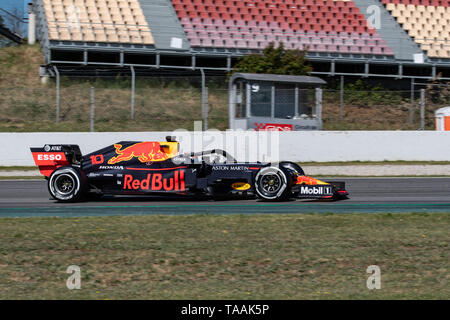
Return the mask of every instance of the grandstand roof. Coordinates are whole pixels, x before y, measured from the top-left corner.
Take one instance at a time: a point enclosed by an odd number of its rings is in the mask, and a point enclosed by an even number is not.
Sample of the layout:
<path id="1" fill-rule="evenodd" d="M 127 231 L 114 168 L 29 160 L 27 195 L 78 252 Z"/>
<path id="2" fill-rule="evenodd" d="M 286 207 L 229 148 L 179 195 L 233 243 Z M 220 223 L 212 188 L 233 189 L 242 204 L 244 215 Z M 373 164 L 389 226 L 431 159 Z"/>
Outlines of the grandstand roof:
<path id="1" fill-rule="evenodd" d="M 230 82 L 234 82 L 235 80 L 240 78 L 248 80 L 275 82 L 293 83 L 315 85 L 325 85 L 326 83 L 325 81 L 317 77 L 305 76 L 277 75 L 279 74 L 263 74 L 241 73 L 234 73 L 231 78 Z"/>

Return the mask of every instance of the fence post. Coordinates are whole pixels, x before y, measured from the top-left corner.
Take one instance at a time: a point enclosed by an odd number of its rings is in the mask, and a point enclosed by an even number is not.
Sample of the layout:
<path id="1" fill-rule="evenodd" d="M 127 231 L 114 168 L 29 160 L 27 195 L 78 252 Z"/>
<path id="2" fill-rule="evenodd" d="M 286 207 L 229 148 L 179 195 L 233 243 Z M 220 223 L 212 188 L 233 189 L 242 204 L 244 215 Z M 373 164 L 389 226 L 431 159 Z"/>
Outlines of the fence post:
<path id="1" fill-rule="evenodd" d="M 203 129 L 204 131 L 208 130 L 208 91 L 208 87 L 205 87 L 204 92 L 202 112 L 203 124 Z"/>
<path id="2" fill-rule="evenodd" d="M 208 130 L 208 90 L 205 84 L 206 80 L 205 81 L 205 76 L 203 68 L 200 68 L 201 73 L 202 77 L 202 111 L 203 129 L 204 131 Z"/>
<path id="3" fill-rule="evenodd" d="M 322 130 L 322 88 L 316 88 L 316 99 L 315 112 L 317 119 L 319 123 L 319 130 Z"/>
<path id="4" fill-rule="evenodd" d="M 339 116 L 341 122 L 343 120 L 343 116 L 344 100 L 344 76 L 341 76 L 340 89 L 340 114 Z"/>
<path id="5" fill-rule="evenodd" d="M 94 95 L 94 87 L 91 87 L 90 90 L 90 132 L 94 132 L 94 124 L 95 112 Z"/>
<path id="6" fill-rule="evenodd" d="M 420 104 L 420 130 L 424 130 L 425 124 L 425 89 L 421 89 L 420 94 L 421 99 Z"/>
<path id="7" fill-rule="evenodd" d="M 234 129 L 234 119 L 236 111 L 235 109 L 236 99 L 236 85 L 229 81 L 228 88 L 228 123 L 229 129 Z M 241 91 L 242 101 L 244 101 L 243 94 L 244 94 L 242 89 Z M 246 112 L 247 115 L 247 109 L 245 112 Z"/>
<path id="8" fill-rule="evenodd" d="M 411 80 L 411 91 L 410 95 L 411 103 L 409 113 L 409 121 L 410 125 L 413 125 L 414 121 L 414 96 L 415 82 L 413 77 Z"/>
<path id="9" fill-rule="evenodd" d="M 56 75 L 56 123 L 58 123 L 60 119 L 59 120 L 60 116 L 60 75 L 58 70 L 56 66 L 54 66 L 54 70 Z"/>
<path id="10" fill-rule="evenodd" d="M 276 85 L 272 84 L 271 89 L 271 118 L 274 118 L 275 116 L 275 86 Z"/>
<path id="11" fill-rule="evenodd" d="M 130 66 L 132 76 L 131 87 L 131 120 L 134 120 L 134 116 L 135 100 L 135 71 L 133 66 Z"/>

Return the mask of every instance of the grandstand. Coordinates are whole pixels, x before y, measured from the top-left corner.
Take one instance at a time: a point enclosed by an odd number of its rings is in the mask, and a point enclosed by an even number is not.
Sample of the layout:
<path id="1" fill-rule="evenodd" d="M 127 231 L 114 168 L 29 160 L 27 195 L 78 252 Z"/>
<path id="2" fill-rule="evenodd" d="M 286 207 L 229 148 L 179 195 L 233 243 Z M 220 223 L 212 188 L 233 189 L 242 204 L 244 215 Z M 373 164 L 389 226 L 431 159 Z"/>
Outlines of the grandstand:
<path id="1" fill-rule="evenodd" d="M 431 58 L 446 59 L 450 58 L 450 0 L 420 0 L 394 1 L 382 0 L 382 2 L 397 21 L 407 31 L 409 35 L 427 54 Z"/>
<path id="2" fill-rule="evenodd" d="M 89 0 L 85 1 L 43 0 L 43 4 L 48 27 L 48 37 L 50 41 L 80 41 L 88 43 L 115 43 L 134 44 L 153 45 L 154 41 L 147 23 L 137 0 L 124 2 L 120 1 L 101 1 Z"/>
<path id="3" fill-rule="evenodd" d="M 36 15 L 37 35 L 43 49 L 46 66 L 56 66 L 62 70 L 67 66 L 74 68 L 110 66 L 128 68 L 178 69 L 195 70 L 201 68 L 228 72 L 237 58 L 248 53 L 259 52 L 271 42 L 282 43 L 289 49 L 308 50 L 308 57 L 314 66 L 314 75 L 346 75 L 376 77 L 432 79 L 439 73 L 446 79 L 450 79 L 450 0 L 221 0 L 33 0 L 33 9 Z M 373 25 L 373 14 L 378 14 L 379 27 Z"/>
<path id="4" fill-rule="evenodd" d="M 199 48 L 215 48 L 264 49 L 271 41 L 282 42 L 290 49 L 308 49 L 313 53 L 330 52 L 348 54 L 379 55 L 392 56 L 393 52 L 373 29 L 368 27 L 365 18 L 351 1 L 325 1 L 321 2 L 305 1 L 271 2 L 261 1 L 249 2 L 232 0 L 216 1 L 188 0 L 173 0 L 174 6 L 182 24 L 187 33 L 192 46 Z"/>

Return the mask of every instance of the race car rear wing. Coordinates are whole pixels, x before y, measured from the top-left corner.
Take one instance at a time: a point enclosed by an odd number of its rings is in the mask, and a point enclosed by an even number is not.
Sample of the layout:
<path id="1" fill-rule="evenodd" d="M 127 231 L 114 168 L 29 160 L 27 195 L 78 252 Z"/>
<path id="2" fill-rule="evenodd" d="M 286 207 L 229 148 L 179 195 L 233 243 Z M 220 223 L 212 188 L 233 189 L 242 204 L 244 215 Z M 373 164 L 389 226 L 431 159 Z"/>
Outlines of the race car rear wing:
<path id="1" fill-rule="evenodd" d="M 33 147 L 30 148 L 35 163 L 39 168 L 40 171 L 44 176 L 49 177 L 53 171 L 60 167 L 69 165 L 74 164 L 78 164 L 81 162 L 82 156 L 80 149 L 78 145 L 48 145 L 48 144 L 41 148 Z"/>

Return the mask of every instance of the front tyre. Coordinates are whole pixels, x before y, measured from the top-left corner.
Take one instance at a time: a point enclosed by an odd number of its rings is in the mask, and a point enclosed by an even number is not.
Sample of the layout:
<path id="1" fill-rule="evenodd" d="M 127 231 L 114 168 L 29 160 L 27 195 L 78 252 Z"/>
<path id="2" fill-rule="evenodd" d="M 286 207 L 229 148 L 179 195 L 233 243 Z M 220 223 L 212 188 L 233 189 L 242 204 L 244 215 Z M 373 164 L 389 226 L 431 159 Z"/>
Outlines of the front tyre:
<path id="1" fill-rule="evenodd" d="M 279 163 L 279 167 L 281 167 L 289 170 L 293 172 L 299 176 L 301 176 L 305 175 L 305 173 L 301 167 L 297 164 L 297 163 L 284 161 Z"/>
<path id="2" fill-rule="evenodd" d="M 48 189 L 52 197 L 61 202 L 74 202 L 80 200 L 83 194 L 84 188 L 84 182 L 79 172 L 71 167 L 63 167 L 54 171 L 51 175 L 48 181 Z"/>
<path id="3" fill-rule="evenodd" d="M 264 200 L 271 201 L 279 201 L 287 199 L 291 195 L 292 181 L 292 177 L 286 169 L 277 167 L 267 167 L 260 170 L 255 178 L 255 186 L 256 192 L 258 197 Z"/>

